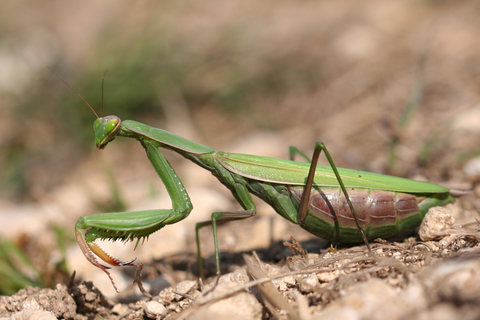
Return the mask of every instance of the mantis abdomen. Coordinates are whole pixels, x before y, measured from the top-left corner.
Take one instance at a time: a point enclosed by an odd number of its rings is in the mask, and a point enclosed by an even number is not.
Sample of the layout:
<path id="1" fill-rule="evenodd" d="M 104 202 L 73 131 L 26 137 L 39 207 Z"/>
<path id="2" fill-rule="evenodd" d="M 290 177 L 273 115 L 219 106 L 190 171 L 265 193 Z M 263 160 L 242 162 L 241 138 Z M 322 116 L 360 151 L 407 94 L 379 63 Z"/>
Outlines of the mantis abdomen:
<path id="1" fill-rule="evenodd" d="M 360 222 L 368 239 L 387 238 L 413 229 L 419 225 L 430 207 L 444 205 L 455 201 L 451 194 L 414 194 L 358 188 L 348 190 L 349 197 L 354 207 Z M 308 204 L 308 214 L 303 218 L 299 217 L 299 225 L 311 233 L 333 241 L 350 242 L 362 242 L 362 237 L 356 225 L 354 217 L 342 192 L 338 187 L 330 189 L 313 189 Z M 304 189 L 300 187 L 289 187 L 292 197 L 292 201 L 300 203 Z"/>
<path id="2" fill-rule="evenodd" d="M 359 243 L 363 241 L 362 234 L 356 223 L 355 218 L 344 194 L 340 188 L 314 185 L 307 201 L 308 209 L 304 215 L 300 214 L 300 205 L 305 187 L 300 185 L 279 184 L 246 178 L 230 172 L 236 182 L 243 184 L 254 194 L 271 205 L 275 211 L 291 222 L 299 225 L 304 229 L 315 235 L 328 240 L 344 243 Z M 411 193 L 380 190 L 372 188 L 358 188 L 349 187 L 347 193 L 368 240 L 373 240 L 379 238 L 389 238 L 418 227 L 422 221 L 429 208 L 455 202 L 455 198 L 448 192 L 426 193 Z"/>

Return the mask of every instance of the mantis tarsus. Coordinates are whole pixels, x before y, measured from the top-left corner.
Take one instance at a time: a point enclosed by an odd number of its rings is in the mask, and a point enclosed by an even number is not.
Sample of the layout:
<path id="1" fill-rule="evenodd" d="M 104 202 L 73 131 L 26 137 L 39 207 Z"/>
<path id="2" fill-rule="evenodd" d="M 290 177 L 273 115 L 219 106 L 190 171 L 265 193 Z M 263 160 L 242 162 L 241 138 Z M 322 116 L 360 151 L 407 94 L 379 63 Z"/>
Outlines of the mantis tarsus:
<path id="1" fill-rule="evenodd" d="M 429 208 L 455 202 L 454 192 L 447 188 L 430 183 L 336 167 L 325 145 L 318 141 L 310 164 L 306 163 L 252 155 L 218 152 L 211 148 L 188 140 L 167 131 L 130 120 L 121 121 L 116 115 L 98 117 L 92 107 L 70 85 L 60 78 L 87 103 L 98 118 L 93 122 L 97 149 L 103 149 L 118 136 L 137 139 L 144 148 L 150 161 L 166 188 L 172 201 L 172 209 L 164 209 L 130 212 L 103 213 L 80 217 L 75 227 L 77 241 L 86 258 L 106 273 L 116 287 L 108 271 L 109 267 L 98 262 L 97 257 L 113 266 L 134 266 L 134 261 L 123 262 L 109 255 L 93 242 L 97 239 L 103 239 L 138 242 L 166 225 L 176 223 L 188 216 L 193 207 L 187 192 L 181 181 L 160 150 L 162 148 L 176 152 L 209 171 L 231 191 L 243 210 L 234 212 L 213 212 L 211 221 L 198 223 L 196 227 L 197 248 L 201 275 L 203 275 L 202 261 L 199 243 L 198 230 L 205 225 L 212 225 L 214 238 L 217 274 L 220 274 L 217 229 L 217 222 L 252 217 L 257 211 L 251 196 L 253 194 L 265 201 L 274 208 L 277 213 L 315 235 L 333 241 L 346 243 L 365 242 L 369 250 L 368 240 L 390 237 L 414 228 L 419 225 Z M 325 153 L 330 166 L 316 165 L 321 151 Z M 297 150 L 291 147 L 291 159 Z"/>

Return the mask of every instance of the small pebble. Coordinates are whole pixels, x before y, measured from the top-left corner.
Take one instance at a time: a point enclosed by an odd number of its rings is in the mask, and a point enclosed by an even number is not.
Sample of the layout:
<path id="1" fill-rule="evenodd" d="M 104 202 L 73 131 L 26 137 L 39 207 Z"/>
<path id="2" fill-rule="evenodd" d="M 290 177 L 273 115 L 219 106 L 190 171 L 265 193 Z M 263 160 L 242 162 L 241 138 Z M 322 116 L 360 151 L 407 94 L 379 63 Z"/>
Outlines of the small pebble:
<path id="1" fill-rule="evenodd" d="M 112 313 L 119 315 L 121 315 L 125 313 L 129 310 L 127 306 L 120 303 L 117 303 L 112 309 Z"/>
<path id="2" fill-rule="evenodd" d="M 321 283 L 330 282 L 338 278 L 340 273 L 339 269 L 334 271 L 330 272 L 317 273 L 317 278 Z"/>
<path id="3" fill-rule="evenodd" d="M 301 291 L 305 293 L 310 293 L 315 291 L 319 283 L 316 275 L 309 275 L 311 276 L 304 277 L 300 282 L 299 287 L 300 291 Z"/>
<path id="4" fill-rule="evenodd" d="M 145 304 L 144 310 L 145 314 L 148 318 L 155 319 L 160 319 L 166 316 L 167 312 L 167 309 L 163 305 L 156 301 L 150 301 Z"/>
<path id="5" fill-rule="evenodd" d="M 175 290 L 178 292 L 185 294 L 192 288 L 196 285 L 196 281 L 189 280 L 186 280 L 182 281 L 176 285 Z"/>
<path id="6" fill-rule="evenodd" d="M 419 236 L 423 241 L 427 241 L 434 240 L 439 238 L 438 232 L 451 228 L 455 222 L 455 219 L 451 211 L 444 207 L 434 207 L 430 208 L 422 222 L 419 231 Z"/>
<path id="7" fill-rule="evenodd" d="M 466 162 L 464 166 L 463 170 L 467 178 L 473 179 L 479 177 L 480 177 L 480 157 L 476 157 Z"/>
<path id="8" fill-rule="evenodd" d="M 97 297 L 96 293 L 92 292 L 87 292 L 85 295 L 85 299 L 86 301 L 91 302 L 95 301 L 96 297 Z"/>

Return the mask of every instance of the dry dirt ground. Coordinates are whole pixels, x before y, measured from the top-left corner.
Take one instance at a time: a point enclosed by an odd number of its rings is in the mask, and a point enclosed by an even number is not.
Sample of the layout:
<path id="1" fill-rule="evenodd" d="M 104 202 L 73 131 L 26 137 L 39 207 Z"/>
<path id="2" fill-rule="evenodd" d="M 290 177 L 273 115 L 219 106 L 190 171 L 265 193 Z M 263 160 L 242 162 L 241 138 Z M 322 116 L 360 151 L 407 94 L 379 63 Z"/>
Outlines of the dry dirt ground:
<path id="1" fill-rule="evenodd" d="M 169 2 L 145 1 L 134 5 L 78 2 L 71 9 L 66 2 L 47 1 L 47 12 L 39 18 L 36 2 L 24 0 L 25 8 L 12 1 L 1 17 L 16 28 L 15 40 L 40 39 L 44 42 L 25 43 L 29 60 L 37 76 L 32 81 L 45 78 L 45 65 L 57 64 L 60 70 L 105 70 L 105 61 L 116 61 L 115 68 L 130 68 L 131 75 L 154 66 L 163 71 L 179 61 L 192 67 L 167 95 L 158 94 L 148 116 L 140 120 L 224 151 L 286 158 L 289 144 L 309 151 L 318 139 L 325 142 L 338 166 L 437 182 L 452 188 L 474 189 L 443 210 L 437 210 L 419 231 L 371 243 L 371 253 L 362 245 L 344 247 L 315 238 L 279 217 L 261 201 L 257 201 L 257 217 L 219 226 L 222 275 L 215 287 L 215 265 L 209 229 L 201 232 L 207 279 L 199 282 L 193 233 L 195 222 L 206 220 L 216 210 L 240 210 L 230 193 L 208 173 L 180 157 L 167 156 L 187 187 L 195 208 L 189 218 L 152 235 L 149 242 L 137 249 L 138 262 L 145 262 L 141 281 L 152 298 L 142 295 L 133 283 L 135 268 L 111 272 L 121 292 L 116 294 L 105 274 L 87 263 L 74 241 L 67 242 L 67 264 L 75 276 L 49 273 L 51 288 L 25 288 L 10 296 L 0 296 L 0 318 L 18 319 L 346 319 L 480 319 L 480 253 L 478 225 L 480 206 L 479 170 L 480 122 L 480 22 L 478 1 L 342 1 L 247 1 Z M 51 230 L 52 224 L 70 232 L 79 216 L 100 212 L 94 202 L 108 202 L 113 197 L 109 176 L 115 176 L 128 211 L 171 207 L 170 201 L 137 142 L 111 144 L 100 154 L 79 155 L 59 127 L 33 118 L 25 125 L 12 125 L 19 98 L 12 93 L 0 101 L 0 147 L 10 150 L 32 147 L 29 157 L 47 152 L 22 171 L 29 202 L 19 204 L 2 196 L 0 203 L 1 234 L 23 248 L 39 269 L 52 270 L 60 255 Z M 161 59 L 137 54 L 144 47 L 147 52 L 166 49 L 165 64 L 154 64 Z M 105 249 L 119 259 L 132 256 L 132 249 Z M 143 46 L 164 31 L 161 46 Z M 153 82 L 160 88 L 167 81 L 159 76 Z M 52 105 L 58 95 L 52 94 L 44 100 Z M 7 161 L 0 152 L 0 166 Z M 25 92 L 43 91 L 26 88 Z"/>
<path id="2" fill-rule="evenodd" d="M 77 282 L 73 275 L 68 284 L 58 284 L 54 290 L 28 287 L 9 297 L 0 297 L 0 317 L 8 317 L 14 315 L 19 319 L 28 319 L 33 314 L 41 319 L 163 319 L 293 319 L 384 319 L 386 314 L 391 319 L 478 319 L 480 315 L 480 292 L 478 285 L 480 278 L 480 240 L 477 223 L 462 227 L 453 225 L 454 216 L 461 217 L 472 202 L 478 201 L 478 197 L 467 194 L 454 205 L 430 211 L 420 228 L 419 235 L 425 239 L 435 237 L 440 240 L 422 241 L 416 237 L 408 237 L 399 241 L 378 240 L 370 244 L 372 252 L 368 253 L 365 246 L 319 248 L 319 241 L 299 242 L 293 238 L 287 243 L 276 243 L 253 254 L 231 253 L 222 253 L 222 266 L 236 270 L 221 276 L 217 286 L 212 289 L 216 277 L 210 277 L 205 284 L 198 280 L 180 280 L 185 279 L 196 279 L 191 273 L 192 257 L 187 255 L 174 255 L 145 266 L 143 270 L 143 284 L 152 291 L 149 298 L 124 292 L 113 301 L 107 298 L 90 282 Z M 157 292 L 153 291 L 166 285 L 157 283 L 160 277 L 174 285 Z M 292 255 L 284 254 L 287 247 Z"/>
<path id="3" fill-rule="evenodd" d="M 197 280 L 184 280 L 149 297 L 130 296 L 125 292 L 115 301 L 109 300 L 90 282 L 76 282 L 73 275 L 69 284 L 58 284 L 55 289 L 25 288 L 12 296 L 0 298 L 0 316 L 5 317 L 16 315 L 20 319 L 31 319 L 32 314 L 42 319 L 146 319 L 267 319 L 384 319 L 386 315 L 391 319 L 478 319 L 480 315 L 480 292 L 478 285 L 480 278 L 480 238 L 478 234 L 478 225 L 452 228 L 454 211 L 461 215 L 461 206 L 467 206 L 469 195 L 452 209 L 431 210 L 419 232 L 424 237 L 429 237 L 428 233 L 442 235 L 438 241 L 421 241 L 415 237 L 410 237 L 398 242 L 381 240 L 371 243 L 372 252 L 368 253 L 365 246 L 342 248 L 331 247 L 318 251 L 318 243 L 299 243 L 293 237 L 290 243 L 277 243 L 252 255 L 242 254 L 247 266 L 233 266 L 236 270 L 221 277 L 217 286 L 211 290 L 216 277 L 211 277 L 205 284 Z M 175 279 L 184 279 L 189 270 L 180 270 L 187 264 L 188 257 L 172 256 L 147 266 L 143 270 L 145 286 L 160 276 L 174 283 Z M 223 257 L 222 264 L 238 261 L 242 253 L 235 253 L 227 258 Z M 285 257 L 283 246 L 287 246 L 292 255 Z M 321 253 L 309 253 L 302 247 L 307 247 Z"/>

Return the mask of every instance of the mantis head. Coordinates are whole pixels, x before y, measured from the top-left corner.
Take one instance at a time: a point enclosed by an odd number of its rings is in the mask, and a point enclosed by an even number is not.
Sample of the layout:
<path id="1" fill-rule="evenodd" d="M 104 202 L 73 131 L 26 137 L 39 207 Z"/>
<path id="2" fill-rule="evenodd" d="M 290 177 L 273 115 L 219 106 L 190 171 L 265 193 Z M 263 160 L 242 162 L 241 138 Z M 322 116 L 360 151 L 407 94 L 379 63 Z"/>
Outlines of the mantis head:
<path id="1" fill-rule="evenodd" d="M 116 136 L 120 128 L 121 121 L 119 117 L 112 115 L 106 116 L 101 118 L 97 118 L 94 123 L 93 127 L 94 127 L 96 147 L 100 150 L 104 149 L 108 143 L 112 141 Z"/>

